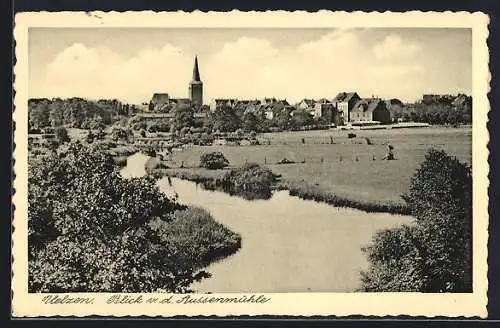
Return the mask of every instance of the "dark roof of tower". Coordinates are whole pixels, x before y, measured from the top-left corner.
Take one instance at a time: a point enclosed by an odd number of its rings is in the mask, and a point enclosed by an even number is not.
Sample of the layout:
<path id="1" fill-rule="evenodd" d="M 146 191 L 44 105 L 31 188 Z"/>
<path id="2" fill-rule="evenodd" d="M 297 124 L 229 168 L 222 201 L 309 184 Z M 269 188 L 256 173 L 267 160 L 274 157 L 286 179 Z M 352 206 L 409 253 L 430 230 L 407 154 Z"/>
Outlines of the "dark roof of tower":
<path id="1" fill-rule="evenodd" d="M 198 64 L 197 56 L 195 56 L 195 61 L 193 70 L 193 74 L 192 81 L 199 82 L 201 82 L 200 75 L 199 71 Z"/>

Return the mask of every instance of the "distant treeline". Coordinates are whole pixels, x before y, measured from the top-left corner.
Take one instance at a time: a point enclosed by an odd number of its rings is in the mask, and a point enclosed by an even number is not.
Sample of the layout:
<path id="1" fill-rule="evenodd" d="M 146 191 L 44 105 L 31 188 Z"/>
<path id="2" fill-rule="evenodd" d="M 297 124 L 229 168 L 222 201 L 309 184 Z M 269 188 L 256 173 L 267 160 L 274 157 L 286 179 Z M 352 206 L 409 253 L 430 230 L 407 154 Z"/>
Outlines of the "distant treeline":
<path id="1" fill-rule="evenodd" d="M 456 97 L 444 96 L 436 96 L 425 98 L 421 101 L 417 103 L 403 104 L 392 104 L 389 108 L 393 121 L 409 121 L 425 123 L 436 125 L 451 124 L 449 125 L 472 124 L 472 97 L 461 94 Z"/>
<path id="2" fill-rule="evenodd" d="M 74 98 L 63 99 L 57 98 L 49 99 L 45 98 L 33 99 L 28 99 L 29 123 L 29 129 L 39 129 L 49 127 L 65 126 L 75 128 L 94 129 L 98 129 L 110 124 L 136 110 L 134 105 L 125 104 L 116 99 L 110 100 L 102 100 L 94 101 L 76 97 Z"/>

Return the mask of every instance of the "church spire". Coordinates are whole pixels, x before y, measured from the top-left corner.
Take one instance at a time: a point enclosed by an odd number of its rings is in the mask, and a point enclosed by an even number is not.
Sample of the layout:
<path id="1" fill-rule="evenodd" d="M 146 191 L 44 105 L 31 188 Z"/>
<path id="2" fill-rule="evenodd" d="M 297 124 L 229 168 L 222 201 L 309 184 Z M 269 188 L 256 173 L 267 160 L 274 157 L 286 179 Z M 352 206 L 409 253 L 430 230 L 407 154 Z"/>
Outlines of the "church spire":
<path id="1" fill-rule="evenodd" d="M 201 82 L 199 71 L 198 64 L 197 56 L 195 56 L 195 61 L 193 70 L 193 74 L 192 81 Z"/>
<path id="2" fill-rule="evenodd" d="M 189 93 L 192 104 L 196 106 L 202 106 L 203 104 L 203 84 L 201 80 L 199 70 L 197 56 L 195 56 L 195 60 L 194 64 L 192 80 L 189 84 Z"/>

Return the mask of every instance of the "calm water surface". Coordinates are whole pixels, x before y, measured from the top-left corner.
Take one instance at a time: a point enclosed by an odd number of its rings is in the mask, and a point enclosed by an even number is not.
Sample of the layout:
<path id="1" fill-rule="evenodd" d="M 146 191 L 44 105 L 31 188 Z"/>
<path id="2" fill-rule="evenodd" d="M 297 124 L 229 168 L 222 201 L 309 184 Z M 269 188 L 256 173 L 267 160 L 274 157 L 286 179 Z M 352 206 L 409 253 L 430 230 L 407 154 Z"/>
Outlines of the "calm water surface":
<path id="1" fill-rule="evenodd" d="M 207 269 L 213 276 L 193 286 L 198 292 L 215 292 L 219 293 L 242 292 L 353 292 L 359 285 L 359 272 L 368 265 L 360 247 L 370 243 L 372 237 L 377 230 L 394 227 L 411 221 L 412 217 L 379 213 L 367 213 L 353 209 L 341 208 L 289 196 L 287 191 L 275 192 L 270 200 L 249 201 L 223 193 L 205 190 L 191 182 L 172 178 L 172 186 L 165 177 L 157 182 L 161 190 L 169 195 L 177 194 L 179 202 L 204 208 L 218 221 L 242 236 L 242 248 L 235 254 L 219 262 L 210 265 Z M 148 157 L 139 153 L 129 157 L 127 165 L 122 171 L 124 178 L 145 175 L 144 164 Z"/>

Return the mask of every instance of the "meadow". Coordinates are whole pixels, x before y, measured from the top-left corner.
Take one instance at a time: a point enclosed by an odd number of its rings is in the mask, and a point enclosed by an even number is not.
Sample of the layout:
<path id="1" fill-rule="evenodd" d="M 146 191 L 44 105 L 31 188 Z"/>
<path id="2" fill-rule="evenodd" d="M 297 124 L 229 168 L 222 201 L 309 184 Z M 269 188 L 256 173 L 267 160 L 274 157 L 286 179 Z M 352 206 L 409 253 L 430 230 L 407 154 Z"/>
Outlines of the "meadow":
<path id="1" fill-rule="evenodd" d="M 347 138 L 348 131 L 328 130 L 324 131 L 287 132 L 264 134 L 257 136 L 262 145 L 252 146 L 191 146 L 180 152 L 174 152 L 173 159 L 175 166 L 183 165 L 185 174 L 206 174 L 206 170 L 197 168 L 200 156 L 205 152 L 222 151 L 233 167 L 252 162 L 266 165 L 275 173 L 282 175 L 282 183 L 286 186 L 305 188 L 311 193 L 328 194 L 361 202 L 402 204 L 401 194 L 407 190 L 411 177 L 424 159 L 425 154 L 429 148 L 443 149 L 449 154 L 464 162 L 471 164 L 472 158 L 472 129 L 468 127 L 459 128 L 431 127 L 429 128 L 382 130 L 349 131 L 356 134 L 356 138 L 352 139 Z M 388 143 L 394 147 L 395 161 L 382 161 Z M 276 164 L 285 158 L 296 163 L 286 164 Z M 369 139 L 371 144 L 366 144 L 365 138 Z M 211 172 L 215 176 L 218 172 Z"/>

